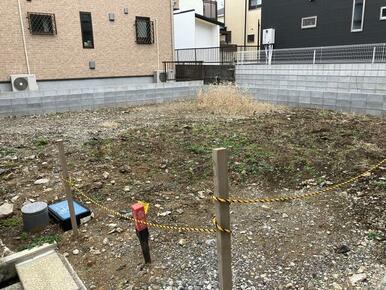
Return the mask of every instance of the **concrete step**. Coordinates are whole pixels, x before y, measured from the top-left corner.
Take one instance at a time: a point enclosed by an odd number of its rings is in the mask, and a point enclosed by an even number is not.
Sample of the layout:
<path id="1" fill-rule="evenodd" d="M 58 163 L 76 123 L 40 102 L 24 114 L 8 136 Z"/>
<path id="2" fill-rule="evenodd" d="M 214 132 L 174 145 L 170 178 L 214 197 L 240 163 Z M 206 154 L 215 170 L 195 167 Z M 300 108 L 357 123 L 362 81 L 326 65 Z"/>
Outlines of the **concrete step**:
<path id="1" fill-rule="evenodd" d="M 21 284 L 22 283 L 16 283 L 14 284 L 13 284 L 4 288 L 1 288 L 0 290 L 23 290 L 23 288 Z"/>
<path id="2" fill-rule="evenodd" d="M 43 289 L 48 290 L 72 290 L 85 289 L 78 282 L 79 279 L 73 270 L 68 268 L 69 264 L 55 251 L 50 251 L 26 261 L 16 264 L 16 270 L 22 286 L 26 290 L 39 290 Z"/>

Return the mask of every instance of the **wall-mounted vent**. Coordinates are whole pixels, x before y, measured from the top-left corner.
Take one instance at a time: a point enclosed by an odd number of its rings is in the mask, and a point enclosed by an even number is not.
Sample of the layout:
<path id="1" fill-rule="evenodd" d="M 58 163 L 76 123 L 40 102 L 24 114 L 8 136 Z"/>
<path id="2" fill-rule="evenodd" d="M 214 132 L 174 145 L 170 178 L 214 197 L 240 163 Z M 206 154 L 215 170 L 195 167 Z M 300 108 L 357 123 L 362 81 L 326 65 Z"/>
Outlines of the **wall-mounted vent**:
<path id="1" fill-rule="evenodd" d="M 301 23 L 301 28 L 304 29 L 313 28 L 317 27 L 317 16 L 313 16 L 311 17 L 306 17 L 302 18 Z"/>

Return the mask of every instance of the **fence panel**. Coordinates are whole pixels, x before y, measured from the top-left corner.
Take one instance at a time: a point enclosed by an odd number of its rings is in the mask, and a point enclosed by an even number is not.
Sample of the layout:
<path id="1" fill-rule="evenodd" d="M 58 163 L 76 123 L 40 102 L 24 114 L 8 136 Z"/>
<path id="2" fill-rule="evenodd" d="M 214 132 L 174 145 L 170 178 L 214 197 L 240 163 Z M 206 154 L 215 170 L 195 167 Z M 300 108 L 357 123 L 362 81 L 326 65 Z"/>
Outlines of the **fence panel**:
<path id="1" fill-rule="evenodd" d="M 228 46 L 216 47 L 200 48 L 178 49 L 176 51 L 176 61 L 202 61 L 206 63 L 217 64 L 233 64 L 236 60 L 236 52 L 247 51 L 254 52 L 258 50 L 259 46 L 242 46 L 230 45 Z"/>
<path id="2" fill-rule="evenodd" d="M 378 44 L 351 45 L 343 46 L 317 47 L 305 48 L 283 49 L 274 49 L 272 53 L 272 64 L 317 64 L 350 63 L 386 63 L 386 43 L 380 43 Z M 264 49 L 258 50 L 245 49 L 243 50 L 238 50 L 235 57 L 237 63 L 248 64 L 268 64 L 268 54 Z"/>
<path id="3" fill-rule="evenodd" d="M 183 62 L 181 61 L 179 62 L 164 62 L 164 75 L 165 81 L 186 81 L 203 80 L 204 76 L 203 65 L 202 61 L 195 62 L 197 61 L 187 61 Z"/>

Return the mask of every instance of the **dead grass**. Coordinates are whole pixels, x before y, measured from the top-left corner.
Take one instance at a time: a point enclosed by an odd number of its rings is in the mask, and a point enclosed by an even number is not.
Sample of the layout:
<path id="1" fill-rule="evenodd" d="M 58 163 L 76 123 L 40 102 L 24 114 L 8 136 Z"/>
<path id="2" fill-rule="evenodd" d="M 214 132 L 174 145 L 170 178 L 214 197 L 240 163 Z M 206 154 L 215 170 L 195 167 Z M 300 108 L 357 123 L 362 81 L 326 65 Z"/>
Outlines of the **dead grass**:
<path id="1" fill-rule="evenodd" d="M 137 110 L 151 110 L 154 112 L 159 111 L 164 113 L 167 112 L 192 113 L 196 114 L 200 112 L 207 114 L 207 113 L 227 117 L 248 117 L 259 114 L 283 111 L 285 110 L 283 106 L 275 105 L 254 100 L 246 91 L 231 84 L 226 84 L 222 85 L 213 85 L 203 89 L 197 94 L 197 98 L 193 100 L 176 101 L 159 106 L 142 107 Z"/>
<path id="2" fill-rule="evenodd" d="M 197 108 L 214 114 L 225 115 L 251 116 L 256 114 L 267 113 L 284 109 L 281 107 L 266 103 L 255 101 L 252 98 L 247 92 L 233 85 L 216 85 L 202 90 L 198 93 L 197 100 Z"/>

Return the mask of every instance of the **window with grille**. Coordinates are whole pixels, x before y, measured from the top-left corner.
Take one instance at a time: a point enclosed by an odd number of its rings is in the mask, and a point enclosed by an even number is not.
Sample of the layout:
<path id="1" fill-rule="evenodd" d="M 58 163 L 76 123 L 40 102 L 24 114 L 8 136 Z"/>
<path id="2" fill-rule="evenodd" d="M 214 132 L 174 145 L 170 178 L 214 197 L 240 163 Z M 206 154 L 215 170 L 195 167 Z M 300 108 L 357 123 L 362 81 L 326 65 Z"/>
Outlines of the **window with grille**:
<path id="1" fill-rule="evenodd" d="M 249 0 L 249 10 L 257 9 L 258 7 L 262 5 L 262 0 Z"/>
<path id="2" fill-rule="evenodd" d="M 81 28 L 82 38 L 83 48 L 94 48 L 93 30 L 92 26 L 92 22 L 91 13 L 87 12 L 80 12 L 80 16 Z"/>
<path id="3" fill-rule="evenodd" d="M 311 17 L 306 17 L 302 18 L 301 24 L 301 28 L 304 29 L 313 28 L 317 27 L 317 16 L 313 16 Z"/>
<path id="4" fill-rule="evenodd" d="M 136 42 L 139 44 L 153 44 L 154 42 L 154 34 L 153 23 L 150 19 L 149 17 L 136 17 L 136 24 L 135 22 L 136 30 Z"/>
<path id="5" fill-rule="evenodd" d="M 55 16 L 54 14 L 44 13 L 28 13 L 29 25 L 31 34 L 42 35 L 54 35 L 57 33 L 56 28 Z"/>

